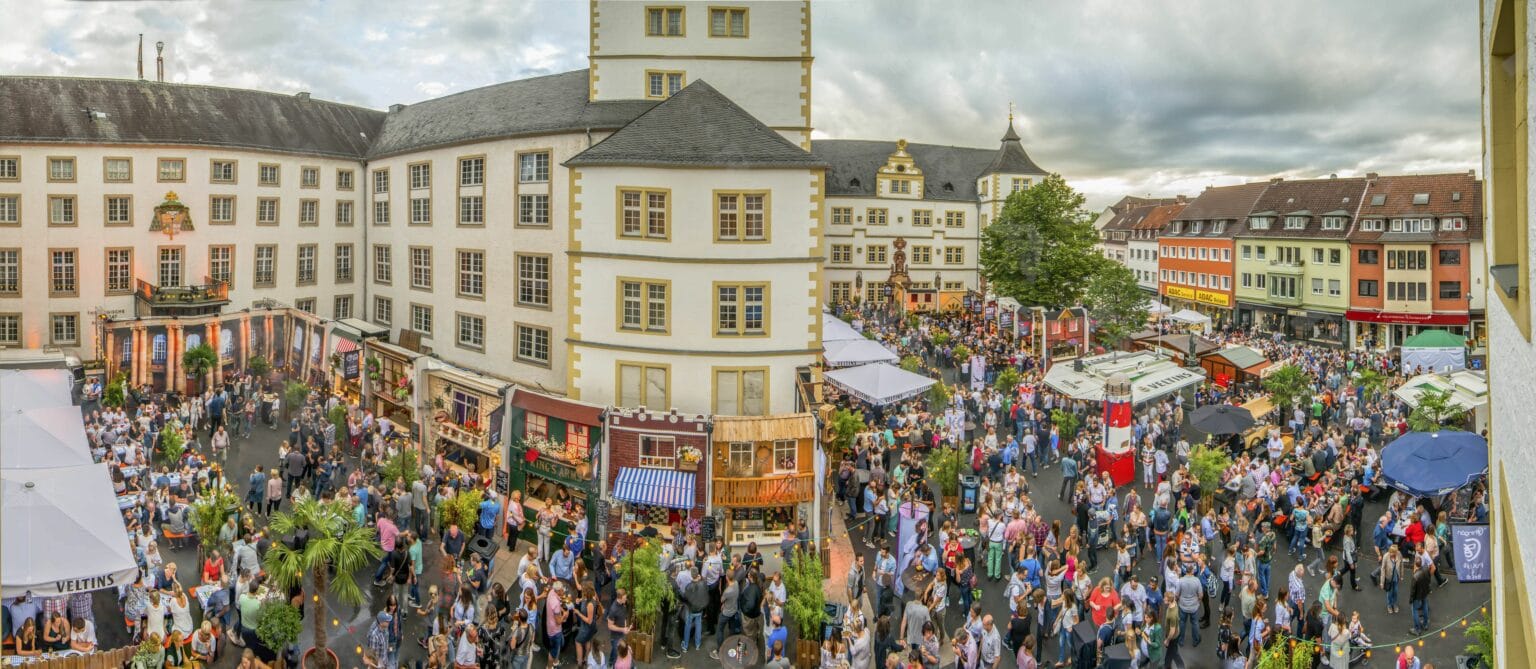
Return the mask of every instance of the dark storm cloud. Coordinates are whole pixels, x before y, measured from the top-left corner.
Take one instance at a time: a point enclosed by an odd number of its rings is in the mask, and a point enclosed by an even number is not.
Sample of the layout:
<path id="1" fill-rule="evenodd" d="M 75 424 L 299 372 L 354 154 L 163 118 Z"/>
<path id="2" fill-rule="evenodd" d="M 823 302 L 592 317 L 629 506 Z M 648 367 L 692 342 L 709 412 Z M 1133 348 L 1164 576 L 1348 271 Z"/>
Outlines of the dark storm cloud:
<path id="1" fill-rule="evenodd" d="M 1019 129 L 1036 162 L 1069 178 L 1098 205 L 1130 193 L 1193 193 L 1208 184 L 1284 176 L 1467 169 L 1477 164 L 1479 149 L 1477 7 L 1465 2 L 1398 0 L 1387 3 L 1317 0 L 1283 3 L 1229 2 L 1210 0 L 1031 2 L 997 0 L 815 0 L 815 122 L 820 136 L 881 139 L 895 134 L 920 142 L 994 147 L 1003 130 L 1009 102 L 1016 103 Z M 381 108 L 498 82 L 585 67 L 587 26 L 585 2 L 464 3 L 343 0 L 337 2 L 91 3 L 33 5 L 0 0 L 12 46 L 0 53 L 0 72 L 132 77 L 136 33 L 167 41 L 168 79 L 313 94 L 317 97 Z M 146 69 L 153 76 L 153 46 Z"/>

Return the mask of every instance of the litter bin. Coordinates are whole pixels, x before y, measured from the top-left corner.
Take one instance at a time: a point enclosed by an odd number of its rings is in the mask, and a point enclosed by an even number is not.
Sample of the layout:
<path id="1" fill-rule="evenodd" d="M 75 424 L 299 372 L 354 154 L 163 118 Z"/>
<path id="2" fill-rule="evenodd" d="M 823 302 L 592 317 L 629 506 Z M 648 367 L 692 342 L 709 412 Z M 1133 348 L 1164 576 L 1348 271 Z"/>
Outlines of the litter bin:
<path id="1" fill-rule="evenodd" d="M 960 511 L 963 513 L 976 513 L 979 502 L 979 477 L 972 475 L 961 476 L 960 505 Z"/>

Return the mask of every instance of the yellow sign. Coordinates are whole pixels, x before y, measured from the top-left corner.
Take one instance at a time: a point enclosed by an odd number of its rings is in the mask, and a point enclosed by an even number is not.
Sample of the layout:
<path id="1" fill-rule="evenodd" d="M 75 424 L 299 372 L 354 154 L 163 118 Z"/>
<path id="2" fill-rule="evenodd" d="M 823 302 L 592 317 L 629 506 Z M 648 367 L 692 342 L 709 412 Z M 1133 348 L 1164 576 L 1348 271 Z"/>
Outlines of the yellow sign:
<path id="1" fill-rule="evenodd" d="M 1166 292 L 1168 296 L 1192 300 L 1196 300 L 1196 292 L 1194 289 L 1175 286 L 1166 286 Z"/>
<path id="2" fill-rule="evenodd" d="M 1222 293 L 1204 290 L 1199 290 L 1195 292 L 1195 299 L 1200 302 L 1226 307 L 1230 305 L 1230 299 L 1228 295 Z"/>

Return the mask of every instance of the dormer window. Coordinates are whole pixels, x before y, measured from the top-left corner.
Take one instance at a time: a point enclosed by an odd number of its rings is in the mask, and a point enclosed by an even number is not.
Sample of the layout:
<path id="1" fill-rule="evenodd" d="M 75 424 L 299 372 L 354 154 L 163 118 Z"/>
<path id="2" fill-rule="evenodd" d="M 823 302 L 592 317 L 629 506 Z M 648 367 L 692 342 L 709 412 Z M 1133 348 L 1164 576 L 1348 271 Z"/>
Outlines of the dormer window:
<path id="1" fill-rule="evenodd" d="M 1321 228 L 1324 230 L 1342 230 L 1344 227 L 1344 217 L 1338 216 L 1325 216 L 1322 220 Z"/>
<path id="2" fill-rule="evenodd" d="M 1224 233 L 1226 221 L 1214 221 L 1210 234 L 1215 235 Z"/>
<path id="3" fill-rule="evenodd" d="M 1452 231 L 1450 230 L 1461 231 L 1466 229 L 1465 219 L 1457 217 L 1448 217 L 1441 220 L 1441 230 Z"/>
<path id="4" fill-rule="evenodd" d="M 1249 226 L 1251 230 L 1266 230 L 1270 229 L 1272 220 L 1270 217 L 1262 216 L 1255 217 L 1251 217 L 1249 221 Z"/>
<path id="5" fill-rule="evenodd" d="M 1425 205 L 1430 203 L 1430 195 L 1427 193 L 1415 193 L 1412 199 L 1412 203 L 1415 205 Z"/>
<path id="6" fill-rule="evenodd" d="M 949 182 L 943 183 L 943 188 L 944 192 L 949 193 L 953 192 L 954 188 L 953 184 Z"/>
<path id="7" fill-rule="evenodd" d="M 1379 219 L 1365 219 L 1367 220 L 1362 220 L 1360 226 L 1362 231 L 1371 232 L 1381 232 L 1383 229 L 1383 221 Z"/>
<path id="8" fill-rule="evenodd" d="M 861 187 L 861 183 L 858 178 L 854 178 L 850 180 L 849 185 L 852 188 L 856 189 Z"/>
<path id="9" fill-rule="evenodd" d="M 1183 229 L 1183 221 L 1176 221 L 1171 224 L 1170 230 L 1170 234 L 1176 235 L 1182 233 Z"/>
<path id="10" fill-rule="evenodd" d="M 1308 217 L 1302 216 L 1286 216 L 1284 223 L 1284 228 L 1289 230 L 1304 229 L 1307 223 Z"/>
<path id="11" fill-rule="evenodd" d="M 1203 221 L 1192 221 L 1190 229 L 1190 234 L 1200 234 L 1202 230 L 1203 225 Z"/>
<path id="12" fill-rule="evenodd" d="M 893 179 L 888 181 L 888 191 L 892 194 L 911 194 L 911 181 L 904 179 Z"/>

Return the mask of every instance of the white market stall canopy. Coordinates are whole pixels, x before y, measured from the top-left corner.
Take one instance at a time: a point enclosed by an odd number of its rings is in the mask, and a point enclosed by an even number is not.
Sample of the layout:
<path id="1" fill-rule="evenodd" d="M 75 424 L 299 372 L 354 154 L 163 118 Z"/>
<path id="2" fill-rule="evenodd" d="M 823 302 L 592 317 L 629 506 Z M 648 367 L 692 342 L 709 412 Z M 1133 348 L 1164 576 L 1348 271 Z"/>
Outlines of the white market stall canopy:
<path id="1" fill-rule="evenodd" d="M 1190 309 L 1184 309 L 1171 313 L 1165 318 L 1183 323 L 1194 325 L 1208 325 L 1212 321 L 1209 317 Z"/>
<path id="2" fill-rule="evenodd" d="M 6 539 L 0 546 L 0 596 L 8 599 L 29 592 L 38 596 L 64 595 L 128 584 L 138 577 L 139 572 L 104 463 L 61 468 L 0 471 L 4 513 L 0 520 L 0 535 Z"/>
<path id="3" fill-rule="evenodd" d="M 824 342 L 824 357 L 827 365 L 831 367 L 845 367 L 870 363 L 899 361 L 900 357 L 878 342 L 861 337 L 857 339 L 828 341 Z"/>
<path id="4" fill-rule="evenodd" d="M 1410 373 L 1416 369 L 1444 373 L 1464 369 L 1466 365 L 1466 351 L 1465 340 L 1444 330 L 1425 330 L 1405 340 L 1401 347 L 1401 369 Z"/>
<path id="5" fill-rule="evenodd" d="M 1419 399 L 1425 391 L 1431 390 L 1441 392 L 1450 391 L 1450 404 L 1465 411 L 1474 411 L 1488 405 L 1488 383 L 1483 373 L 1470 370 L 1459 370 L 1446 374 L 1421 374 L 1410 379 L 1394 391 L 1395 395 L 1411 407 L 1417 408 Z"/>
<path id="6" fill-rule="evenodd" d="M 824 378 L 828 383 L 861 400 L 874 405 L 884 405 L 917 396 L 936 383 L 933 379 L 910 372 L 886 363 L 875 363 L 825 372 Z"/>
<path id="7" fill-rule="evenodd" d="M 80 408 L 67 405 L 50 408 L 18 409 L 7 408 L 0 411 L 0 465 L 7 470 L 67 467 L 92 463 L 93 459 L 83 424 Z"/>
<path id="8" fill-rule="evenodd" d="M 1149 314 L 1153 316 L 1159 316 L 1171 313 L 1172 309 L 1156 299 L 1149 299 L 1146 305 Z"/>
<path id="9" fill-rule="evenodd" d="M 866 340 L 867 338 L 845 321 L 829 314 L 823 314 L 823 323 L 822 342 L 853 340 Z"/>
<path id="10" fill-rule="evenodd" d="M 1158 399 L 1188 386 L 1198 384 L 1205 380 L 1203 370 L 1183 367 L 1154 351 L 1138 351 L 1127 353 L 1122 352 L 1082 358 L 1082 371 L 1078 371 L 1073 362 L 1063 361 L 1052 365 L 1043 380 L 1046 385 L 1075 399 L 1087 401 L 1103 401 L 1106 381 L 1116 373 L 1125 373 L 1132 381 L 1132 403 L 1138 405 Z"/>
<path id="11" fill-rule="evenodd" d="M 0 370 L 0 400 L 5 408 L 16 409 L 68 406 L 72 405 L 72 394 L 73 378 L 68 370 L 56 369 L 29 369 L 27 370 Z"/>

